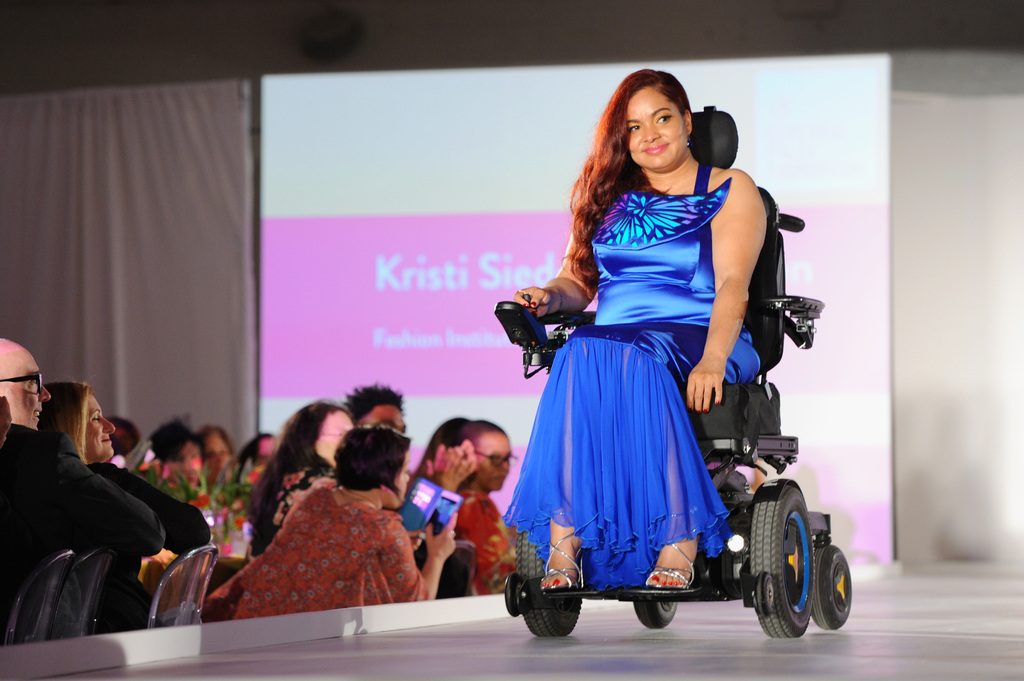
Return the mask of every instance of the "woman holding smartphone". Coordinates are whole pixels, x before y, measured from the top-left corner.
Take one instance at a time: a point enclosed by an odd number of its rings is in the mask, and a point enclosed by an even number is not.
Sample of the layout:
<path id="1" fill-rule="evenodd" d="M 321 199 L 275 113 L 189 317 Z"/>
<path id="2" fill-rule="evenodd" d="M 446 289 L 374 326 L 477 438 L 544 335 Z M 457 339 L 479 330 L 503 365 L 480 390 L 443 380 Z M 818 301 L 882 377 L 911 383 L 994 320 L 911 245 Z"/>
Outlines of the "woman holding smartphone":
<path id="1" fill-rule="evenodd" d="M 358 426 L 349 433 L 336 453 L 337 487 L 316 486 L 290 513 L 274 541 L 267 550 L 211 595 L 204 611 L 204 621 L 217 621 L 378 604 L 433 599 L 436 595 L 443 564 L 454 550 L 454 517 L 441 532 L 426 531 L 427 559 L 422 569 L 417 569 L 408 533 L 387 500 L 404 497 L 408 483 L 409 439 L 387 426 Z"/>

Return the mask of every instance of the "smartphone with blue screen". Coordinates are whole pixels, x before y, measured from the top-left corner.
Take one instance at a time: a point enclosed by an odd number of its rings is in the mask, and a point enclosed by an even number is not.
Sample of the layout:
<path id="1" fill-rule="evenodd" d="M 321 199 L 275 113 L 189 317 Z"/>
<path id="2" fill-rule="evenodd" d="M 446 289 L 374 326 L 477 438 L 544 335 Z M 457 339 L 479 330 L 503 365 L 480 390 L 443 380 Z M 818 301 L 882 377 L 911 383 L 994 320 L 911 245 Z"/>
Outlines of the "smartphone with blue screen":
<path id="1" fill-rule="evenodd" d="M 440 533 L 448 523 L 454 514 L 458 512 L 463 502 L 463 497 L 456 493 L 442 489 L 438 503 L 430 520 L 431 525 L 435 534 Z"/>
<path id="2" fill-rule="evenodd" d="M 443 488 L 424 478 L 418 478 L 410 487 L 405 500 L 399 511 L 404 527 L 410 531 L 418 531 L 423 529 L 434 514 L 442 498 Z"/>

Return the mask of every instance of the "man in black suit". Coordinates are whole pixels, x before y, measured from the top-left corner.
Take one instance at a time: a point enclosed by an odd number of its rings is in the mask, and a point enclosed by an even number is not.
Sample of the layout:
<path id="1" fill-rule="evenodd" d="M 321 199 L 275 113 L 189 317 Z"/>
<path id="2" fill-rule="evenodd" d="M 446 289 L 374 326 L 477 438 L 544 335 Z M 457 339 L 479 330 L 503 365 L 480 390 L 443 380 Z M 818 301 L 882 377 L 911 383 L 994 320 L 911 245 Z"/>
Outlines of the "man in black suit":
<path id="1" fill-rule="evenodd" d="M 43 403 L 50 397 L 43 384 L 39 368 L 29 351 L 12 341 L 0 339 L 0 394 L 10 411 L 12 424 L 0 449 L 0 534 L 6 542 L 0 564 L 0 623 L 5 622 L 11 599 L 32 565 L 48 554 L 66 548 L 82 551 L 101 546 L 139 555 L 151 555 L 161 551 L 166 533 L 156 514 L 144 503 L 89 469 L 79 457 L 69 437 L 62 433 L 41 433 L 36 430 Z"/>

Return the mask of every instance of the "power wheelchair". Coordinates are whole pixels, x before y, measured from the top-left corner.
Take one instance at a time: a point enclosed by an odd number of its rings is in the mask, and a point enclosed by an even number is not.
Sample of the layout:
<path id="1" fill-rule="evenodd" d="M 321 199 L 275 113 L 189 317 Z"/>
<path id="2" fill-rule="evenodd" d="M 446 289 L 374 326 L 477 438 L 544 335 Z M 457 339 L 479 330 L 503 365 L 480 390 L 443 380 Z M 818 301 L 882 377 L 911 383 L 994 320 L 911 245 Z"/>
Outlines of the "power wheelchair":
<path id="1" fill-rule="evenodd" d="M 841 550 L 831 543 L 830 515 L 808 510 L 797 482 L 782 478 L 767 481 L 752 494 L 740 467 L 761 468 L 761 462 L 781 473 L 799 457 L 798 437 L 781 435 L 780 395 L 766 375 L 781 360 L 785 336 L 803 350 L 813 346 L 816 320 L 825 306 L 820 300 L 786 295 L 783 231 L 801 232 L 805 224 L 798 218 L 780 213 L 770 193 L 759 188 L 767 216 L 765 241 L 752 276 L 745 322 L 761 360 L 760 373 L 752 384 L 724 386 L 722 403 L 706 414 L 689 414 L 710 476 L 730 514 L 728 522 L 734 534 L 722 554 L 712 558 L 697 554 L 692 585 L 685 589 L 622 588 L 600 591 L 583 588 L 543 592 L 539 585 L 546 569 L 526 533 L 519 533 L 516 549 L 516 571 L 509 576 L 505 588 L 505 606 L 512 617 L 523 615 L 530 632 L 539 637 L 570 635 L 577 622 L 583 599 L 610 599 L 633 602 L 637 617 L 646 628 L 663 628 L 671 622 L 679 602 L 741 600 L 745 606 L 754 608 L 763 631 L 771 638 L 802 637 L 811 619 L 822 629 L 835 630 L 846 624 L 853 598 L 849 565 Z M 511 342 L 522 348 L 525 379 L 551 367 L 555 355 L 575 328 L 594 322 L 594 312 L 558 313 L 537 319 L 516 302 L 498 302 L 495 311 Z M 738 134 L 732 116 L 709 106 L 693 115 L 692 149 L 697 160 L 706 165 L 731 167 L 738 148 Z"/>

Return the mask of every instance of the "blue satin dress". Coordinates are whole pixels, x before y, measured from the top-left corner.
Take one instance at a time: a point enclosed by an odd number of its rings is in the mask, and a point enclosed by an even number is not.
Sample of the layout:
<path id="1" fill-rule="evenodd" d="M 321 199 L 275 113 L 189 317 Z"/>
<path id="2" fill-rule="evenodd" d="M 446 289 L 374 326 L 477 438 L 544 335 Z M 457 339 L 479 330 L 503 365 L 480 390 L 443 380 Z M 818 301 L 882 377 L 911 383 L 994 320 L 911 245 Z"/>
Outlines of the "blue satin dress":
<path id="1" fill-rule="evenodd" d="M 601 589 L 643 585 L 663 545 L 695 537 L 706 556 L 718 555 L 732 533 L 726 522 L 728 514 L 705 468 L 685 406 L 683 388 L 688 373 L 703 355 L 715 292 L 710 223 L 728 197 L 730 181 L 708 192 L 711 167 L 701 166 L 693 195 L 666 195 L 632 191 L 617 199 L 594 234 L 593 247 L 599 274 L 596 324 L 576 330 L 557 355 L 540 402 L 519 481 L 505 519 L 508 525 L 528 533 L 542 560 L 548 559 L 551 520 L 574 529 L 582 540 L 584 580 L 588 587 Z M 725 382 L 751 382 L 761 362 L 744 328 L 727 363 Z"/>

